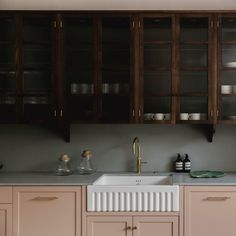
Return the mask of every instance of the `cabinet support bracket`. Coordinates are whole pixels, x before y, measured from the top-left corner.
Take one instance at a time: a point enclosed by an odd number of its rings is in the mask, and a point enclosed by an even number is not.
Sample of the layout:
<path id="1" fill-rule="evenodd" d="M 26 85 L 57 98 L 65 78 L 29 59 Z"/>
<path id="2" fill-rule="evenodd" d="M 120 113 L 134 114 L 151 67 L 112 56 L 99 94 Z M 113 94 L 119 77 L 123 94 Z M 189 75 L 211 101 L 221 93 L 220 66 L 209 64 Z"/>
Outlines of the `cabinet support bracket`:
<path id="1" fill-rule="evenodd" d="M 209 142 L 211 143 L 213 141 L 213 137 L 216 131 L 216 126 L 212 124 L 208 124 L 203 126 L 203 130 L 208 141 Z"/>

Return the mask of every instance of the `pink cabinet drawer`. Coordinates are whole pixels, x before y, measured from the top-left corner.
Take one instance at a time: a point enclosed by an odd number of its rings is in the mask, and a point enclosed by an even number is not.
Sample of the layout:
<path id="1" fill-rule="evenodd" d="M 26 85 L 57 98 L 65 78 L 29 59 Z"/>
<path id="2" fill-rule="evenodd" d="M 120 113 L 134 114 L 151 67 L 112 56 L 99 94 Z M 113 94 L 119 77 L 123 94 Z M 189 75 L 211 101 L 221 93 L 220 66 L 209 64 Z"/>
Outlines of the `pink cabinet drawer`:
<path id="1" fill-rule="evenodd" d="M 12 203 L 13 199 L 12 201 L 12 187 L 0 187 L 0 203 Z"/>

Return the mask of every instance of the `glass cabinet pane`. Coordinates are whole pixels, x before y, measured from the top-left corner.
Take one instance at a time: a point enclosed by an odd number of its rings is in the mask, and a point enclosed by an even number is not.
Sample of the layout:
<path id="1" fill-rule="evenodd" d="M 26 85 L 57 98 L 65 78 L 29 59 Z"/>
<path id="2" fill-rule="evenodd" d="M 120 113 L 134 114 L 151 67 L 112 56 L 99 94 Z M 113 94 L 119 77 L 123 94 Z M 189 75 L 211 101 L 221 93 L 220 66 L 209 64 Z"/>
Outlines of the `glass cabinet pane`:
<path id="1" fill-rule="evenodd" d="M 16 90 L 16 74 L 15 70 L 7 69 L 0 69 L 0 91 L 6 91 L 4 92 L 8 91 L 12 92 Z"/>
<path id="2" fill-rule="evenodd" d="M 190 120 L 194 121 L 207 120 L 208 118 L 208 98 L 206 97 L 181 97 L 180 100 L 180 110 L 179 119 L 183 121 Z"/>
<path id="3" fill-rule="evenodd" d="M 73 97 L 71 96 L 68 101 L 68 107 L 71 120 L 75 121 L 88 123 L 94 121 L 95 117 L 94 112 L 94 97 L 92 96 L 75 96 Z"/>
<path id="4" fill-rule="evenodd" d="M 208 73 L 205 71 L 182 71 L 180 72 L 181 78 L 180 89 L 180 93 L 208 93 Z"/>
<path id="5" fill-rule="evenodd" d="M 169 17 L 144 17 L 143 22 L 143 101 L 143 118 L 144 122 L 156 122 L 165 121 L 170 122 L 172 114 L 172 99 L 171 95 L 172 91 L 172 33 L 172 19 Z"/>
<path id="6" fill-rule="evenodd" d="M 222 21 L 222 39 L 223 43 L 226 42 L 236 42 L 236 17 L 226 17 L 224 18 L 223 16 Z"/>
<path id="7" fill-rule="evenodd" d="M 148 68 L 149 67 L 156 67 L 170 69 L 171 67 L 171 45 L 144 45 L 144 66 Z"/>
<path id="8" fill-rule="evenodd" d="M 220 112 L 219 119 L 234 122 L 236 121 L 236 96 L 235 98 L 236 90 L 236 17 L 221 17 L 221 32 L 222 42 L 220 46 L 221 50 L 221 63 L 222 63 L 220 75 L 219 94 L 220 98 L 219 107 Z"/>
<path id="9" fill-rule="evenodd" d="M 181 48 L 181 66 L 184 67 L 205 67 L 207 66 L 208 54 L 208 47 L 205 45 L 182 45 Z"/>
<path id="10" fill-rule="evenodd" d="M 25 96 L 23 99 L 24 120 L 24 121 L 29 122 L 35 121 L 38 122 L 44 122 L 44 121 L 49 119 L 52 115 L 51 98 L 48 96 Z"/>
<path id="11" fill-rule="evenodd" d="M 1 112 L 0 119 L 0 123 L 9 123 L 16 122 L 16 98 L 12 96 L 0 96 L 0 108 Z"/>
<path id="12" fill-rule="evenodd" d="M 221 119 L 224 120 L 236 120 L 236 97 L 234 96 L 223 96 L 221 100 Z"/>
<path id="13" fill-rule="evenodd" d="M 105 17 L 105 16 L 101 18 L 102 22 L 101 49 L 102 55 L 101 65 L 102 73 L 102 82 L 100 87 L 102 96 L 101 108 L 102 110 L 102 120 L 105 122 L 122 122 L 129 122 L 130 114 L 130 107 L 131 83 L 130 85 L 131 77 L 131 42 L 130 21 L 130 17 Z"/>
<path id="14" fill-rule="evenodd" d="M 224 67 L 235 68 L 236 68 L 236 44 L 234 45 L 222 45 L 222 64 Z"/>
<path id="15" fill-rule="evenodd" d="M 172 114 L 171 107 L 171 97 L 146 97 L 144 101 L 144 112 L 143 117 L 144 121 L 169 121 L 171 118 L 171 112 Z"/>
<path id="16" fill-rule="evenodd" d="M 185 121 L 189 120 L 194 121 L 208 120 L 208 99 L 209 101 L 208 93 L 209 81 L 210 83 L 208 72 L 208 63 L 209 47 L 208 45 L 210 42 L 208 35 L 209 35 L 209 17 L 180 17 L 180 43 L 179 82 L 179 92 L 180 96 L 179 101 L 179 114 L 177 114 L 179 121 Z"/>
<path id="17" fill-rule="evenodd" d="M 4 15 L 0 15 L 0 123 L 9 123 L 16 122 L 16 32 L 17 32 L 16 28 L 16 24 L 15 17 L 9 14 L 8 16 Z"/>
<path id="18" fill-rule="evenodd" d="M 23 53 L 22 57 L 23 71 L 23 118 L 25 122 L 43 122 L 51 119 L 53 112 L 52 100 L 53 92 L 52 94 L 53 86 L 52 88 L 53 80 L 52 76 L 53 64 L 52 62 L 53 58 L 53 42 L 52 17 L 48 15 L 42 15 L 36 14 L 34 15 L 27 15 L 23 16 Z"/>
<path id="19" fill-rule="evenodd" d="M 208 18 L 184 18 L 184 17 L 180 19 L 180 31 L 181 29 L 180 36 L 181 42 L 189 42 L 193 41 L 202 42 L 208 41 Z"/>
<path id="20" fill-rule="evenodd" d="M 51 16 L 39 15 L 34 15 L 30 16 L 24 16 L 23 19 L 23 69 L 24 67 L 23 76 L 23 93 L 33 93 L 37 94 L 42 93 L 49 93 L 52 89 L 52 45 L 53 41 L 52 32 L 52 21 Z"/>
<path id="21" fill-rule="evenodd" d="M 144 28 L 145 29 L 143 37 L 144 43 L 150 42 L 163 41 L 170 41 L 172 40 L 172 36 L 171 25 L 172 23 L 170 18 L 161 18 L 155 17 L 157 18 L 144 18 L 143 22 Z"/>
<path id="22" fill-rule="evenodd" d="M 9 43 L 15 43 L 16 32 L 16 28 L 15 21 L 14 17 L 6 16 L 0 16 L 0 43 L 4 43 L 2 42 Z"/>
<path id="23" fill-rule="evenodd" d="M 145 71 L 144 74 L 144 95 L 147 96 L 161 94 L 170 94 L 171 92 L 171 71 Z"/>
<path id="24" fill-rule="evenodd" d="M 64 15 L 64 49 L 65 61 L 64 74 L 67 85 L 67 93 L 69 96 L 67 101 L 69 110 L 69 115 L 72 120 L 74 120 L 87 123 L 95 120 L 95 100 L 94 96 L 96 92 L 94 83 L 95 77 L 94 69 L 95 57 L 95 46 L 94 41 L 95 25 L 94 18 L 89 16 L 72 16 Z"/>

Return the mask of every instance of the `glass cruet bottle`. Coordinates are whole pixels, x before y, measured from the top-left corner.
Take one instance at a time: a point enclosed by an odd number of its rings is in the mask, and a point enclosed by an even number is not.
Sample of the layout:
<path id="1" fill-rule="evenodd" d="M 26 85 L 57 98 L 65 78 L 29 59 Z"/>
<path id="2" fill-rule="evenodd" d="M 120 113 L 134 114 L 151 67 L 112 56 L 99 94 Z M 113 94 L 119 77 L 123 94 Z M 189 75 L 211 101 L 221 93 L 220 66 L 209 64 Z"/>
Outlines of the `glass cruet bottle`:
<path id="1" fill-rule="evenodd" d="M 68 175 L 72 174 L 72 169 L 71 171 L 70 165 L 69 163 L 71 159 L 67 154 L 64 154 L 60 156 L 58 165 L 56 170 L 56 174 L 62 176 Z"/>
<path id="2" fill-rule="evenodd" d="M 84 150 L 81 155 L 81 161 L 78 167 L 77 168 L 78 172 L 83 175 L 84 174 L 91 174 L 95 172 L 96 171 L 92 164 L 91 159 L 92 154 L 91 151 L 87 150 Z"/>

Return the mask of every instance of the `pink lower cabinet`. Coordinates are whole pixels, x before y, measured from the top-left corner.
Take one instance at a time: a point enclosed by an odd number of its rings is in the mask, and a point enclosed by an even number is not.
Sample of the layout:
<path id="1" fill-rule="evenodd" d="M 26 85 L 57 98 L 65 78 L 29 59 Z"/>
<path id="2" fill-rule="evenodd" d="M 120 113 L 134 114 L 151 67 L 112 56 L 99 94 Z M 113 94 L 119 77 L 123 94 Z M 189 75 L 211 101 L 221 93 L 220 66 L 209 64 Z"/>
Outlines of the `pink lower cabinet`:
<path id="1" fill-rule="evenodd" d="M 165 236 L 178 236 L 178 218 L 176 217 L 149 217 L 146 216 L 142 217 L 136 216 L 138 217 L 133 217 L 133 236 L 158 236 L 156 235 Z"/>
<path id="2" fill-rule="evenodd" d="M 13 189 L 13 235 L 16 236 L 81 236 L 81 187 L 17 187 Z"/>
<path id="3" fill-rule="evenodd" d="M 91 216 L 87 217 L 87 236 L 132 236 L 132 217 L 126 216 Z"/>
<path id="4" fill-rule="evenodd" d="M 12 204 L 0 204 L 0 236 L 12 236 Z"/>
<path id="5" fill-rule="evenodd" d="M 221 235 L 230 236 L 236 236 L 236 187 L 231 187 L 195 186 L 185 187 L 184 198 L 184 236 L 223 236 Z"/>
<path id="6" fill-rule="evenodd" d="M 12 236 L 12 187 L 0 187 L 0 236 Z"/>
<path id="7" fill-rule="evenodd" d="M 165 236 L 178 236 L 178 217 L 162 217 L 156 216 L 152 217 L 148 216 L 87 216 L 87 236 L 158 236 L 156 235 Z"/>

